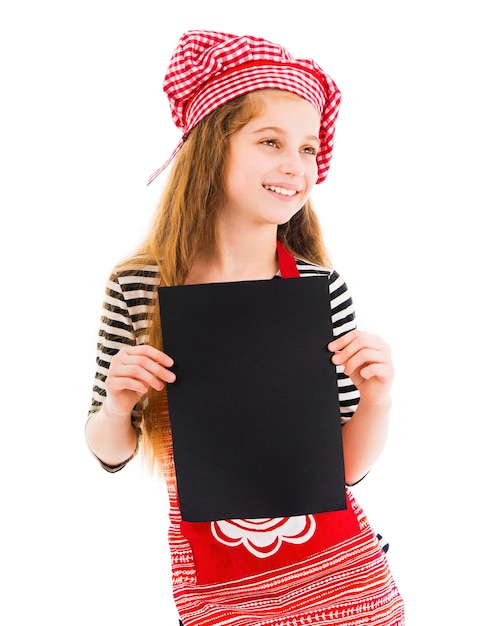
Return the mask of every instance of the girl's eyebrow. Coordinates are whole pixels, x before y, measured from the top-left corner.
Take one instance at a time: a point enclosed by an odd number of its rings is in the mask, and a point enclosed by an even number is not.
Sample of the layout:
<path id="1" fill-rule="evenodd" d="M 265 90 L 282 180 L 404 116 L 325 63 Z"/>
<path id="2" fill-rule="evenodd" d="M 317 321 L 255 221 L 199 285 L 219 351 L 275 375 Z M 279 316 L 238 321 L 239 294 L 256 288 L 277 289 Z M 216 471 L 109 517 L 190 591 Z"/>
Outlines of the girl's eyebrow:
<path id="1" fill-rule="evenodd" d="M 279 127 L 275 127 L 269 126 L 271 127 L 265 127 L 254 130 L 251 134 L 274 133 L 281 134 L 285 134 L 286 132 L 285 130 Z M 308 141 L 313 141 L 320 144 L 320 140 L 317 136 L 312 134 L 304 138 Z"/>

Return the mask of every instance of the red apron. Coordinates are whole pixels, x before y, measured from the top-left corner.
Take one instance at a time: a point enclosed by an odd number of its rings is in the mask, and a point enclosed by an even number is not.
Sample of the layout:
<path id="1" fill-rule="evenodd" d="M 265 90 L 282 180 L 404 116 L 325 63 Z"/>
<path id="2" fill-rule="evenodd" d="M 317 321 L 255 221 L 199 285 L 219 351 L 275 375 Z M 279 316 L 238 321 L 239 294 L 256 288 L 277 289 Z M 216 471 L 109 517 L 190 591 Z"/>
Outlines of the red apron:
<path id="1" fill-rule="evenodd" d="M 359 532 L 359 524 L 347 498 L 347 509 L 339 511 L 274 519 L 227 520 L 208 522 L 193 522 L 181 521 L 181 532 L 191 545 L 196 568 L 198 584 L 220 583 L 233 580 L 279 568 L 304 559 L 317 552 L 350 538 Z M 294 257 L 279 241 L 277 247 L 280 271 L 282 278 L 296 278 L 300 277 Z"/>

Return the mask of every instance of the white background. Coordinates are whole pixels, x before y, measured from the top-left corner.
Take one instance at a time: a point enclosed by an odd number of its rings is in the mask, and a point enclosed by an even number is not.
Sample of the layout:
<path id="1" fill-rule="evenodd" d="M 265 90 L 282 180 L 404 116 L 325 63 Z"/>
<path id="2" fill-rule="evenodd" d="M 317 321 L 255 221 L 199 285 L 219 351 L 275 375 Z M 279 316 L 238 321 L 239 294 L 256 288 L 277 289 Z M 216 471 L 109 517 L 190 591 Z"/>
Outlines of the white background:
<path id="1" fill-rule="evenodd" d="M 8 626 L 32 624 L 109 626 L 177 624 L 170 591 L 165 490 L 135 462 L 117 475 L 104 474 L 86 450 L 83 429 L 90 398 L 100 306 L 106 276 L 114 264 L 134 248 L 145 232 L 163 181 L 146 188 L 145 180 L 168 156 L 179 138 L 160 87 L 167 63 L 181 33 L 193 27 L 262 36 L 286 46 L 296 57 L 314 57 L 339 85 L 343 96 L 330 175 L 313 194 L 333 261 L 353 292 L 360 326 L 381 335 L 391 343 L 397 371 L 390 438 L 387 449 L 365 482 L 354 490 L 373 524 L 390 542 L 390 563 L 407 604 L 408 626 L 487 623 L 483 610 L 486 550 L 485 515 L 486 361 L 486 176 L 487 162 L 486 25 L 481 2 L 385 1 L 258 2 L 238 4 L 220 1 L 173 3 L 153 0 L 17 1 L 4 3 L 0 12 L 2 335 L 1 570 L 0 622 Z"/>

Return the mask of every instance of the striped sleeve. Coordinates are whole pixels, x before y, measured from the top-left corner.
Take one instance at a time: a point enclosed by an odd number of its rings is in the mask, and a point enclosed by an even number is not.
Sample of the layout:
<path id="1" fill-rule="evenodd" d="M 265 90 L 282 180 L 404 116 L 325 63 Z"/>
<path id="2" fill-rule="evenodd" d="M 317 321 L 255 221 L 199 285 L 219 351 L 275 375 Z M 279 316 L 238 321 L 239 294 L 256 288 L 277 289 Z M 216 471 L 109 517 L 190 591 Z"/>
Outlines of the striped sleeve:
<path id="1" fill-rule="evenodd" d="M 106 396 L 106 379 L 112 358 L 123 346 L 130 346 L 141 345 L 147 342 L 148 330 L 148 315 L 156 299 L 155 288 L 158 282 L 157 273 L 154 266 L 141 265 L 132 269 L 123 271 L 115 269 L 107 282 L 103 301 L 97 347 L 95 369 L 95 377 L 92 390 L 92 399 L 88 419 L 100 408 Z M 132 414 L 132 423 L 139 439 L 141 431 L 141 411 L 136 407 Z M 134 455 L 118 466 L 108 466 L 99 459 L 102 466 L 109 472 L 116 472 L 123 468 L 136 453 L 137 449 Z"/>
<path id="2" fill-rule="evenodd" d="M 329 284 L 331 303 L 331 314 L 334 336 L 339 337 L 356 328 L 355 313 L 351 296 L 346 284 L 340 275 L 334 270 L 311 265 L 297 259 L 297 266 L 301 277 L 327 275 L 329 279 Z M 360 397 L 358 389 L 343 371 L 343 366 L 336 366 L 341 418 L 343 424 L 350 420 L 356 410 Z"/>

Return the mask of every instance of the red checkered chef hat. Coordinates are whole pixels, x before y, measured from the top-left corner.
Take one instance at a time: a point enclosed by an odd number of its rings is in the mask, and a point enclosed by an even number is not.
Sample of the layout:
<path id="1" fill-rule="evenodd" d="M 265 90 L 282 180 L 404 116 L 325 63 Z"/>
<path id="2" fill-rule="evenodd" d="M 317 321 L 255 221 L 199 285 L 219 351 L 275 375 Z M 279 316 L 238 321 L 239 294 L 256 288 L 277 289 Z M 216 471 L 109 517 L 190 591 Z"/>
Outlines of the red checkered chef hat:
<path id="1" fill-rule="evenodd" d="M 183 137 L 168 161 L 150 177 L 148 184 L 162 172 L 178 151 L 191 130 L 207 115 L 225 103 L 247 93 L 262 89 L 279 89 L 297 94 L 311 103 L 321 115 L 320 148 L 317 156 L 318 172 L 317 184 L 325 180 L 330 163 L 335 126 L 341 95 L 333 80 L 311 59 L 294 59 L 288 51 L 280 46 L 263 39 L 251 36 L 240 36 L 218 32 L 192 30 L 183 34 L 173 54 L 164 80 L 163 89 L 169 100 L 173 120 L 183 133 Z"/>

